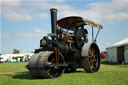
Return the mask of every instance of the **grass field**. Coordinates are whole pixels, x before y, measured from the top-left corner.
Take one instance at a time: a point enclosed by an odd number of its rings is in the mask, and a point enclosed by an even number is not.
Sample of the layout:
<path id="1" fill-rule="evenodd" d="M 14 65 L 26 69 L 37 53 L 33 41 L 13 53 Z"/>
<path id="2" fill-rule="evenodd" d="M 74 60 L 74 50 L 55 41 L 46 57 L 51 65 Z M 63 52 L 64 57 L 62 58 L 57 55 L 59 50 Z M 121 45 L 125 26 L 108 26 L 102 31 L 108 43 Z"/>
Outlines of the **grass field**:
<path id="1" fill-rule="evenodd" d="M 73 73 L 67 73 L 63 74 L 60 78 L 54 79 L 33 79 L 31 75 L 30 75 L 28 71 L 25 67 L 25 65 L 28 63 L 7 63 L 3 64 L 0 64 L 0 85 L 128 85 L 128 65 L 112 65 L 102 64 L 101 67 L 100 71 L 95 73 L 85 73 L 83 69 L 77 69 L 77 72 Z"/>

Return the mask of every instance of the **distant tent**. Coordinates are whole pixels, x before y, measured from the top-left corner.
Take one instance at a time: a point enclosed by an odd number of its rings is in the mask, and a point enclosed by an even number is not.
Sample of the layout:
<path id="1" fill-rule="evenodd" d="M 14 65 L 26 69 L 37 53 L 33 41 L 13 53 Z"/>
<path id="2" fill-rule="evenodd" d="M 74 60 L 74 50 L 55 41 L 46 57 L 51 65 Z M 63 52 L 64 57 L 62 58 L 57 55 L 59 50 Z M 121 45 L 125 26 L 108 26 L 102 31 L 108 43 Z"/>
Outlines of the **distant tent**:
<path id="1" fill-rule="evenodd" d="M 123 63 L 128 64 L 128 38 L 125 38 L 125 39 L 118 42 L 106 48 L 107 52 L 107 57 L 108 55 L 107 60 L 109 62 L 122 64 Z"/>
<path id="2" fill-rule="evenodd" d="M 4 62 L 2 61 L 9 62 L 20 62 L 29 61 L 30 57 L 35 53 L 21 53 L 19 54 L 5 54 L 0 56 L 0 62 Z"/>

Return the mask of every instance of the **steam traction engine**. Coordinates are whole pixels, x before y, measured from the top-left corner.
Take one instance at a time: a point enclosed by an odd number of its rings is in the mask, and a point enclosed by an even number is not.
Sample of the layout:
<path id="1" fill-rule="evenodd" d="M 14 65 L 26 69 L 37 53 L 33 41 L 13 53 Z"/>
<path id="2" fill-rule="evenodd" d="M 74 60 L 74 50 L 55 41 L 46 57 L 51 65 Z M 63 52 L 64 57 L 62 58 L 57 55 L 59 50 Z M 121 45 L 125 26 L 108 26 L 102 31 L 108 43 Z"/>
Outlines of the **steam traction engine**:
<path id="1" fill-rule="evenodd" d="M 100 66 L 100 52 L 98 47 L 95 41 L 99 32 L 102 27 L 101 25 L 93 23 L 93 22 L 87 20 L 83 20 L 83 18 L 77 16 L 73 16 L 64 18 L 57 21 L 57 9 L 50 9 L 51 13 L 51 19 L 52 29 L 52 33 L 48 34 L 48 36 L 44 36 L 43 39 L 40 40 L 40 48 L 36 49 L 35 52 L 35 53 L 31 58 L 27 66 L 31 74 L 34 78 L 55 78 L 59 77 L 65 72 L 75 72 L 77 68 L 84 68 L 84 69 L 87 73 L 91 73 L 96 72 L 99 70 Z M 92 26 L 92 37 L 93 35 L 93 27 L 95 27 L 99 28 L 95 40 L 93 38 L 93 42 L 92 43 L 88 43 L 88 40 L 86 36 L 85 37 L 84 25 L 88 25 Z"/>

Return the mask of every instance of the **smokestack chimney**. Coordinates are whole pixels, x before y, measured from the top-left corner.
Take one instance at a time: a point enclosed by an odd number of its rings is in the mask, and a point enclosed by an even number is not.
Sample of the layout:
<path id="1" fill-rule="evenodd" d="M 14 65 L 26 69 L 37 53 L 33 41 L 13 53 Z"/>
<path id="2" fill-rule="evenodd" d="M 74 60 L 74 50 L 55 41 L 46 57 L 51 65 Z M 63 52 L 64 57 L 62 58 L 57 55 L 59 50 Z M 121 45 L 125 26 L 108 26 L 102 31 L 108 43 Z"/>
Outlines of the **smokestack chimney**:
<path id="1" fill-rule="evenodd" d="M 57 23 L 56 25 L 57 19 L 57 9 L 53 8 L 50 9 L 51 13 L 51 23 L 52 33 L 56 35 Z M 55 36 L 53 36 L 52 39 L 55 40 Z"/>

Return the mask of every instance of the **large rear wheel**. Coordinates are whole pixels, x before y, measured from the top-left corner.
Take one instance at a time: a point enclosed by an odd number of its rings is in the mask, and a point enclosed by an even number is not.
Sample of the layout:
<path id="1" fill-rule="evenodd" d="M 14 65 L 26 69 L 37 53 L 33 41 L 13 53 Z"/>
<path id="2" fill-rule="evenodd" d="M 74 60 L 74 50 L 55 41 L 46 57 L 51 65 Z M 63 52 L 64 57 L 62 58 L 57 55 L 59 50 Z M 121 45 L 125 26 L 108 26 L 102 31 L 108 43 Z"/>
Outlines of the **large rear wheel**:
<path id="1" fill-rule="evenodd" d="M 82 60 L 83 65 L 84 69 L 87 73 L 91 73 L 96 72 L 99 70 L 100 66 L 100 59 L 101 61 L 100 56 L 100 52 L 98 46 L 94 43 L 88 43 L 83 46 L 84 48 L 81 50 L 83 51 L 87 51 L 84 53 L 82 53 L 82 56 L 84 56 Z"/>

